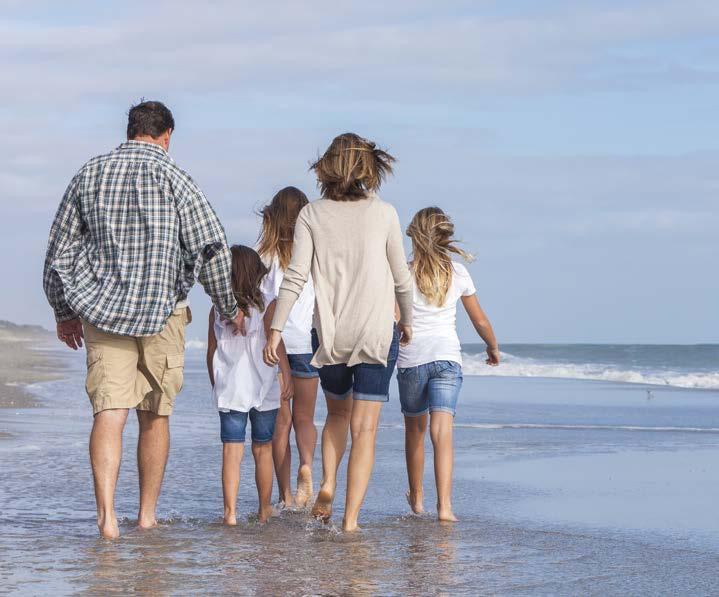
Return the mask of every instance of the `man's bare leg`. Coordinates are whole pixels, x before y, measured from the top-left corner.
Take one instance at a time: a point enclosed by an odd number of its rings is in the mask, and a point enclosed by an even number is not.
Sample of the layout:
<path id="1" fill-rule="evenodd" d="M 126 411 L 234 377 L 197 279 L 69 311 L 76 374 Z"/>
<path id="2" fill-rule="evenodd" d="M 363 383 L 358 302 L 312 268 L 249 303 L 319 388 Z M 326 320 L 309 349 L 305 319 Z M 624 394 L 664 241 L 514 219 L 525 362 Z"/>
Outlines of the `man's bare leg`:
<path id="1" fill-rule="evenodd" d="M 289 401 L 282 401 L 276 420 L 272 443 L 272 454 L 279 493 L 279 500 L 289 507 L 293 506 L 293 497 L 291 489 L 291 452 L 289 440 L 292 426 L 292 414 Z"/>
<path id="2" fill-rule="evenodd" d="M 343 400 L 326 398 L 327 406 L 327 416 L 322 435 L 322 449 L 323 477 L 317 497 L 312 510 L 312 516 L 327 522 L 331 516 L 336 487 L 337 470 L 345 452 L 351 413 L 353 408 L 353 402 L 351 395 Z"/>
<path id="3" fill-rule="evenodd" d="M 104 538 L 113 539 L 119 537 L 119 529 L 114 508 L 114 496 L 120 467 L 122 451 L 122 436 L 128 413 L 128 409 L 113 409 L 99 412 L 95 417 L 89 443 L 90 458 L 92 467 L 97 508 L 97 522 L 100 534 Z"/>
<path id="4" fill-rule="evenodd" d="M 374 464 L 376 433 L 381 409 L 383 402 L 357 400 L 353 406 L 351 417 L 351 424 L 352 444 L 347 471 L 347 490 L 343 530 L 349 532 L 358 529 L 357 521 L 360 509 L 364 499 Z"/>
<path id="5" fill-rule="evenodd" d="M 140 429 L 137 452 L 140 492 L 140 506 L 138 516 L 138 527 L 147 529 L 157 525 L 156 516 L 156 508 L 159 497 L 169 452 L 170 439 L 169 424 L 169 417 L 155 414 L 151 412 L 138 410 L 137 415 Z"/>
<path id="6" fill-rule="evenodd" d="M 303 378 L 295 377 L 294 382 L 295 393 L 293 398 L 292 413 L 294 432 L 300 460 L 297 476 L 297 485 L 295 497 L 295 505 L 304 508 L 313 495 L 312 466 L 317 439 L 317 430 L 314 423 L 314 416 L 319 378 Z"/>

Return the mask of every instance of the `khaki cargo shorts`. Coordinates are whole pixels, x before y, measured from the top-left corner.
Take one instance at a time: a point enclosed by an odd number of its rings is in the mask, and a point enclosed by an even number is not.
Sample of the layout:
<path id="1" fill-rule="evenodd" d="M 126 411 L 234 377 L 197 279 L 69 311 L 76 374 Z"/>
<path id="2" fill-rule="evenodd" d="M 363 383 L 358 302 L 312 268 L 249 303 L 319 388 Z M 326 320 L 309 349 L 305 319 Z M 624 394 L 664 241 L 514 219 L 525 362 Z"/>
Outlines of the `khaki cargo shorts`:
<path id="1" fill-rule="evenodd" d="M 168 320 L 164 329 L 157 335 L 146 337 L 121 336 L 105 332 L 83 321 L 87 358 L 87 370 L 86 389 L 95 415 L 102 411 L 112 409 L 134 409 L 152 412 L 159 415 L 171 415 L 175 398 L 183 386 L 185 338 L 185 327 L 190 321 L 189 308 L 183 307 L 175 310 Z"/>

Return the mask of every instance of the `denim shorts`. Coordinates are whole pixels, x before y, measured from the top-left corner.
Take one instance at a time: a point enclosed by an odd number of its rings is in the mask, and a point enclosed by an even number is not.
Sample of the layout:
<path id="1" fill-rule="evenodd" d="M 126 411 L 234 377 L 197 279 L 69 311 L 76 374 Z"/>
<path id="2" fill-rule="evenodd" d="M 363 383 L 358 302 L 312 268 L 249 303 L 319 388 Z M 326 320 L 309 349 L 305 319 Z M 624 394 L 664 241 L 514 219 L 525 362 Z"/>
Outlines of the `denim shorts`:
<path id="1" fill-rule="evenodd" d="M 406 368 L 398 368 L 397 378 L 402 412 L 407 416 L 420 416 L 429 412 L 442 411 L 455 415 L 457 402 L 463 379 L 461 364 L 451 361 L 434 361 L 422 365 Z"/>
<path id="2" fill-rule="evenodd" d="M 387 365 L 362 363 L 349 367 L 345 364 L 325 365 L 319 369 L 320 382 L 323 390 L 328 398 L 342 400 L 352 394 L 354 400 L 360 400 L 384 402 L 389 401 L 389 386 L 399 352 L 399 334 L 396 326 L 394 326 L 392 340 L 387 359 Z M 312 346 L 315 352 L 318 348 L 319 343 L 316 331 L 312 329 Z"/>
<path id="3" fill-rule="evenodd" d="M 311 364 L 313 353 L 305 353 L 303 354 L 287 354 L 292 376 L 299 378 L 317 378 L 319 375 L 319 370 Z"/>
<path id="4" fill-rule="evenodd" d="M 258 443 L 266 443 L 272 440 L 275 427 L 275 421 L 279 409 L 274 409 L 266 411 L 262 411 L 252 408 L 249 413 L 231 410 L 228 412 L 219 411 L 220 419 L 221 442 L 226 443 L 245 443 L 247 420 L 248 422 L 248 416 L 251 424 L 251 437 L 253 442 Z"/>

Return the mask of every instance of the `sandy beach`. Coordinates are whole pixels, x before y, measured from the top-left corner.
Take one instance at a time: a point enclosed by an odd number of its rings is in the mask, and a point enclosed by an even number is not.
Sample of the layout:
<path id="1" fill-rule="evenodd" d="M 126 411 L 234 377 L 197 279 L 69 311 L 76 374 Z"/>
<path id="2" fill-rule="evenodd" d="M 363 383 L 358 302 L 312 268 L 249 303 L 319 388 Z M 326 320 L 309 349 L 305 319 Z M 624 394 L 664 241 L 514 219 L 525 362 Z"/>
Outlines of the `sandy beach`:
<path id="1" fill-rule="evenodd" d="M 41 403 L 36 393 L 28 392 L 27 385 L 58 379 L 62 376 L 63 361 L 57 350 L 57 343 L 52 333 L 38 326 L 23 326 L 0 320 L 0 408 L 28 408 L 37 406 Z M 4 433 L 0 429 L 0 439 Z"/>

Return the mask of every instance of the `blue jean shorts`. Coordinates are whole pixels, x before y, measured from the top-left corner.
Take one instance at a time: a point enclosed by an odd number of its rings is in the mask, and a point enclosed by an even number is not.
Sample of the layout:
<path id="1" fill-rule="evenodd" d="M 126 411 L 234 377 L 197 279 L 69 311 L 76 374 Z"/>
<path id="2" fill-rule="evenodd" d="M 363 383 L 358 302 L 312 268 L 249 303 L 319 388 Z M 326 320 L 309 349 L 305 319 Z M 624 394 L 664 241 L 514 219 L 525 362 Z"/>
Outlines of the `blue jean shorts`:
<path id="1" fill-rule="evenodd" d="M 219 411 L 220 419 L 220 430 L 222 443 L 245 443 L 247 421 L 249 417 L 251 425 L 251 437 L 253 442 L 258 443 L 266 443 L 272 440 L 275 427 L 275 422 L 279 408 L 266 411 L 262 411 L 252 408 L 249 413 L 231 410 L 228 412 Z"/>
<path id="2" fill-rule="evenodd" d="M 305 353 L 303 354 L 287 354 L 292 376 L 299 378 L 315 378 L 319 377 L 319 370 L 311 364 L 313 353 Z"/>
<path id="3" fill-rule="evenodd" d="M 459 363 L 452 361 L 434 361 L 422 365 L 406 368 L 398 368 L 397 376 L 402 413 L 407 416 L 420 416 L 430 412 L 441 411 L 456 415 L 456 406 L 463 380 L 462 369 Z"/>
<path id="4" fill-rule="evenodd" d="M 384 402 L 389 401 L 389 386 L 399 352 L 399 333 L 396 326 L 394 326 L 392 340 L 387 359 L 387 365 L 362 363 L 349 367 L 345 364 L 325 365 L 319 369 L 320 382 L 325 395 L 331 399 L 343 400 L 352 394 L 354 400 L 360 400 Z M 312 346 L 315 351 L 320 347 L 316 330 L 312 329 Z"/>

